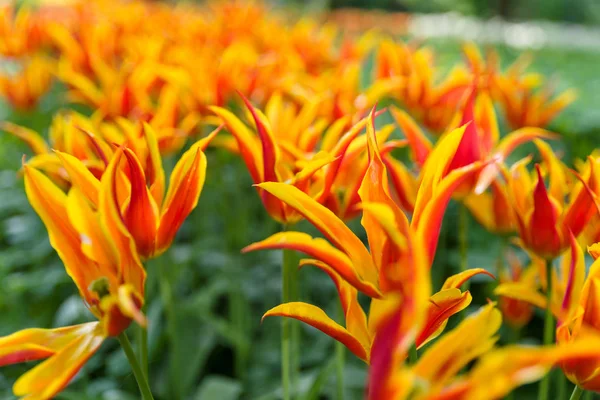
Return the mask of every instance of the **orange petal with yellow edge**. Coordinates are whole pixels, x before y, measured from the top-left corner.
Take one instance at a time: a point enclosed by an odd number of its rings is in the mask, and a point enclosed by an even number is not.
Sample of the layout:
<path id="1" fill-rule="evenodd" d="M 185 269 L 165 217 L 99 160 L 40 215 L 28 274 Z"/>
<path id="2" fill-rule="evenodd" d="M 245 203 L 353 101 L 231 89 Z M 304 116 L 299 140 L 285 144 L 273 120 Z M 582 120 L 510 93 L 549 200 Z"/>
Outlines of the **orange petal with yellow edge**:
<path id="1" fill-rule="evenodd" d="M 51 357 L 27 372 L 16 381 L 13 387 L 13 391 L 16 396 L 23 396 L 30 400 L 42 400 L 52 398 L 59 392 L 66 387 L 72 379 L 87 361 L 97 350 L 105 339 L 99 326 L 99 324 L 94 327 L 90 326 L 88 332 L 82 333 L 74 338 L 71 342 Z"/>
<path id="2" fill-rule="evenodd" d="M 410 144 L 410 147 L 415 161 L 418 165 L 423 166 L 432 150 L 433 146 L 432 144 L 414 120 L 404 111 L 395 107 L 391 107 L 390 111 L 394 119 L 403 132 Z"/>
<path id="3" fill-rule="evenodd" d="M 425 323 L 418 336 L 415 343 L 417 347 L 421 346 L 432 340 L 441 334 L 446 324 L 449 317 L 465 309 L 472 302 L 472 297 L 468 291 L 462 292 L 457 288 L 448 288 L 436 293 L 430 297 L 425 319 Z"/>
<path id="4" fill-rule="evenodd" d="M 456 189 L 465 181 L 479 172 L 485 164 L 481 163 L 476 163 L 454 170 L 440 182 L 439 186 L 432 191 L 431 196 L 426 204 L 423 204 L 416 228 L 416 233 L 425 245 L 428 252 L 429 262 L 433 261 L 435 255 L 442 222 L 448 202 Z M 417 212 L 415 207 L 415 214 Z"/>
<path id="5" fill-rule="evenodd" d="M 100 181 L 95 177 L 83 163 L 83 162 L 69 154 L 58 151 L 55 152 L 69 175 L 70 180 L 73 186 L 79 188 L 83 194 L 87 197 L 92 204 L 96 207 L 98 206 L 99 198 Z"/>
<path id="6" fill-rule="evenodd" d="M 362 292 L 372 297 L 379 297 L 381 294 L 377 288 L 373 283 L 365 281 L 357 274 L 355 267 L 347 255 L 334 247 L 325 240 L 320 238 L 314 238 L 305 233 L 288 231 L 274 234 L 270 237 L 262 241 L 250 245 L 241 250 L 245 252 L 268 249 L 290 249 L 300 251 L 311 256 L 328 265 L 345 280 L 350 284 Z"/>
<path id="7" fill-rule="evenodd" d="M 79 234 L 69 222 L 66 208 L 67 197 L 52 181 L 39 171 L 24 164 L 25 178 L 25 190 L 30 203 L 43 222 L 47 229 L 51 245 L 57 252 L 64 264 L 67 272 L 79 289 L 81 294 L 86 298 L 88 297 L 88 287 L 89 283 L 88 268 L 89 261 L 81 250 L 81 242 Z"/>
<path id="8" fill-rule="evenodd" d="M 176 165 L 171 175 L 169 187 L 165 201 L 162 207 L 159 227 L 156 241 L 157 245 L 156 254 L 159 254 L 168 248 L 185 219 L 197 205 L 206 177 L 206 167 L 207 163 L 205 154 L 198 148 L 192 146 L 182 157 Z"/>
<path id="9" fill-rule="evenodd" d="M 266 182 L 258 185 L 256 185 L 272 194 L 302 215 L 326 236 L 325 237 L 349 257 L 361 278 L 368 282 L 373 283 L 378 281 L 377 272 L 369 253 L 359 238 L 332 212 L 322 205 L 318 203 L 309 196 L 292 186 L 284 183 Z"/>
<path id="10" fill-rule="evenodd" d="M 146 274 L 139 257 L 134 240 L 124 223 L 117 197 L 117 176 L 124 149 L 121 146 L 115 153 L 101 179 L 101 186 L 99 208 L 99 213 L 104 230 L 109 236 L 115 245 L 119 259 L 119 277 L 121 282 L 132 284 L 139 293 L 143 294 L 144 283 Z"/>
<path id="11" fill-rule="evenodd" d="M 243 159 L 249 171 L 253 181 L 256 183 L 264 181 L 261 143 L 257 136 L 232 113 L 223 108 L 213 106 L 208 109 L 220 117 L 230 133 L 234 136 L 237 141 L 238 146 Z"/>
<path id="12" fill-rule="evenodd" d="M 11 123 L 7 121 L 2 121 L 0 124 L 0 129 L 5 131 L 20 139 L 28 145 L 34 153 L 39 155 L 48 153 L 50 150 L 48 146 L 41 135 L 34 131 L 30 129 Z"/>
<path id="13" fill-rule="evenodd" d="M 334 283 L 338 292 L 344 312 L 345 318 L 345 324 L 348 331 L 359 340 L 364 347 L 369 349 L 371 345 L 371 339 L 367 324 L 367 318 L 365 313 L 358 300 L 358 291 L 347 282 L 330 266 L 318 260 L 305 259 L 300 261 L 300 267 L 307 265 L 313 265 L 327 273 Z"/>
<path id="14" fill-rule="evenodd" d="M 460 288 L 465 282 L 474 276 L 480 274 L 484 274 L 494 279 L 496 278 L 493 274 L 482 268 L 475 268 L 473 269 L 469 269 L 457 274 L 451 276 L 447 278 L 442 287 L 442 289 L 456 288 Z"/>
<path id="15" fill-rule="evenodd" d="M 330 318 L 319 308 L 310 304 L 299 302 L 283 303 L 275 307 L 268 311 L 263 315 L 263 319 L 270 316 L 280 316 L 292 318 L 299 320 L 323 332 L 346 346 L 350 351 L 363 360 L 368 362 L 369 358 L 369 351 L 363 347 L 359 340 L 343 327 L 338 324 Z"/>
<path id="16" fill-rule="evenodd" d="M 0 338 L 0 366 L 46 358 L 54 354 L 62 349 L 77 337 L 94 329 L 98 325 L 98 321 L 85 324 L 53 329 L 44 329 L 36 328 L 26 329 Z"/>

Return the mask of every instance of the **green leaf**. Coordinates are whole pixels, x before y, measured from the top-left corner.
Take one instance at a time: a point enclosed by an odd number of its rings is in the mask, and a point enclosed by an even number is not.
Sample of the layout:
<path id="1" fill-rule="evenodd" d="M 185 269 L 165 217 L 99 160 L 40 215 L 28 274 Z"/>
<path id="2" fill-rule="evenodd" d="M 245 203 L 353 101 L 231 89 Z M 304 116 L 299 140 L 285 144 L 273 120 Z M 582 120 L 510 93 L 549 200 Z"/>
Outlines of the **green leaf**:
<path id="1" fill-rule="evenodd" d="M 206 400 L 210 399 L 229 400 L 234 400 L 239 399 L 242 392 L 242 385 L 236 380 L 219 376 L 208 376 L 203 380 L 194 397 L 195 400 Z"/>

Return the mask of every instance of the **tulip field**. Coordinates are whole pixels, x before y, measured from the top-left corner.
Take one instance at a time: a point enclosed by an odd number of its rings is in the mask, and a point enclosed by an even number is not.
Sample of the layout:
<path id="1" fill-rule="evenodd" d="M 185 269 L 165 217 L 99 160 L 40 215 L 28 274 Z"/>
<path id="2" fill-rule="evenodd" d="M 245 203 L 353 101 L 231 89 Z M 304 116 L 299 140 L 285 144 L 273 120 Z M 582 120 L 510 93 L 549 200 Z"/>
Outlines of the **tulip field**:
<path id="1" fill-rule="evenodd" d="M 494 42 L 419 35 L 412 13 L 372 12 L 317 12 L 261 1 L 164 2 L 145 0 L 0 1 L 0 390 L 0 399 L 125 400 L 239 400 L 394 400 L 593 399 L 600 390 L 600 138 L 600 54 L 591 37 L 568 47 L 553 43 L 524 49 L 513 42 Z"/>

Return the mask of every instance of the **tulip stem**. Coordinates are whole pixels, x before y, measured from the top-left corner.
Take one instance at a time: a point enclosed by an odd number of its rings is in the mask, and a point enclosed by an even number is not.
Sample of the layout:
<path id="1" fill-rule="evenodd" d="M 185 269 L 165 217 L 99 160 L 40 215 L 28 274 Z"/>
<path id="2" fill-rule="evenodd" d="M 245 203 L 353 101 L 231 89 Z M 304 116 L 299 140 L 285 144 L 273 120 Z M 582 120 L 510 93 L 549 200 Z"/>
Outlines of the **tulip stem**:
<path id="1" fill-rule="evenodd" d="M 546 296 L 547 304 L 545 314 L 543 340 L 543 344 L 547 346 L 553 343 L 554 339 L 554 320 L 552 312 L 552 279 L 553 263 L 551 258 L 546 261 Z M 547 400 L 549 395 L 550 383 L 550 373 L 547 373 L 541 381 L 540 386 L 538 400 Z"/>
<path id="2" fill-rule="evenodd" d="M 557 398 L 563 400 L 567 399 L 567 380 L 565 376 L 561 370 L 560 369 L 555 371 L 555 376 L 557 377 L 558 383 Z"/>
<path id="3" fill-rule="evenodd" d="M 467 207 L 460 203 L 459 212 L 459 243 L 460 265 L 460 272 L 467 270 L 468 266 L 468 211 Z M 469 282 L 468 280 L 463 284 L 464 290 L 468 290 L 469 286 Z"/>
<path id="4" fill-rule="evenodd" d="M 299 367 L 299 325 L 294 321 L 287 318 L 282 318 L 282 341 L 281 345 L 282 357 L 282 378 L 283 396 L 284 400 L 292 399 L 291 394 L 296 391 Z M 298 269 L 294 252 L 290 250 L 283 250 L 282 287 L 282 303 L 286 303 L 298 300 Z M 285 232 L 286 228 L 284 225 L 283 229 Z"/>
<path id="5" fill-rule="evenodd" d="M 139 355 L 142 371 L 147 380 L 149 375 L 148 367 L 149 363 L 148 362 L 148 332 L 146 327 L 138 326 L 138 349 Z"/>
<path id="6" fill-rule="evenodd" d="M 145 377 L 141 367 L 140 366 L 133 350 L 130 342 L 124 330 L 118 337 L 117 337 L 127 357 L 133 372 L 143 399 L 146 400 L 154 400 L 149 386 L 148 381 Z"/>
<path id="7" fill-rule="evenodd" d="M 570 397 L 570 400 L 579 400 L 584 392 L 584 391 L 580 386 L 576 385 L 575 385 L 574 389 Z"/>
<path id="8" fill-rule="evenodd" d="M 337 341 L 335 342 L 336 360 L 336 384 L 337 388 L 336 399 L 339 400 L 345 400 L 344 391 L 344 378 L 345 356 L 345 346 L 341 342 Z M 338 309 L 338 314 L 339 322 L 343 324 L 345 319 L 344 310 L 341 304 L 339 304 Z"/>

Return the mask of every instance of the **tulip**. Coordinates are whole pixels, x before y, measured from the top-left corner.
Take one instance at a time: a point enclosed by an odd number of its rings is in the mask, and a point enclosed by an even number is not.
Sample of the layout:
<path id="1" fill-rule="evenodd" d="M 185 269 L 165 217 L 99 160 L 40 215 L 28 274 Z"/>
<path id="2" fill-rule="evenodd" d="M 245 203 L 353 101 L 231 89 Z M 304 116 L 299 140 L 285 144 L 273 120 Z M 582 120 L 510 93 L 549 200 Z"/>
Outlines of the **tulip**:
<path id="1" fill-rule="evenodd" d="M 410 327 L 424 344 L 438 329 L 442 330 L 448 317 L 464 308 L 471 301 L 468 292 L 462 292 L 457 288 L 470 276 L 484 271 L 473 270 L 448 279 L 441 292 L 431 297 L 433 304 L 440 304 L 440 308 L 428 310 L 429 284 L 426 274 L 434 256 L 443 213 L 453 190 L 471 175 L 482 169 L 482 163 L 457 169 L 442 180 L 441 173 L 447 167 L 464 131 L 459 129 L 451 133 L 433 150 L 432 157 L 424 167 L 423 177 L 411 224 L 389 195 L 386 169 L 378 149 L 374 123 L 374 112 L 370 113 L 367 127 L 368 133 L 369 165 L 359 192 L 364 212 L 362 222 L 369 240 L 370 252 L 348 227 L 329 210 L 292 185 L 273 182 L 262 183 L 258 186 L 283 202 L 303 216 L 322 232 L 328 240 L 312 237 L 305 233 L 285 231 L 247 247 L 243 251 L 266 249 L 289 249 L 301 251 L 315 258 L 301 263 L 315 265 L 327 272 L 336 284 L 346 317 L 347 329 L 343 328 L 328 317 L 317 307 L 304 303 L 285 303 L 269 311 L 264 316 L 281 315 L 299 319 L 320 329 L 343 343 L 362 359 L 369 360 L 370 339 L 365 327 L 372 327 L 356 300 L 357 290 L 374 298 L 370 314 L 380 317 L 394 302 L 394 296 L 386 299 L 386 293 L 401 293 L 403 298 L 410 298 L 413 308 L 406 312 L 408 321 L 413 314 L 428 322 L 421 325 L 421 319 Z M 424 330 L 419 332 L 419 326 L 424 326 Z"/>
<path id="2" fill-rule="evenodd" d="M 107 338 L 120 336 L 133 319 L 144 327 L 147 321 L 140 311 L 144 301 L 144 283 L 146 274 L 135 249 L 133 239 L 119 218 L 115 218 L 119 211 L 116 204 L 108 196 L 108 190 L 100 190 L 97 207 L 93 206 L 81 189 L 73 188 L 66 194 L 41 172 L 25 164 L 25 187 L 29 201 L 48 229 L 51 244 L 59 255 L 86 305 L 99 321 L 55 329 L 28 329 L 0 338 L 0 365 L 5 365 L 40 359 L 48 359 L 26 373 L 17 380 L 13 388 L 15 395 L 39 399 L 50 399 L 61 391 Z M 113 174 L 108 172 L 97 186 L 107 189 L 115 184 Z M 115 170 L 117 162 L 112 162 L 108 170 Z"/>

